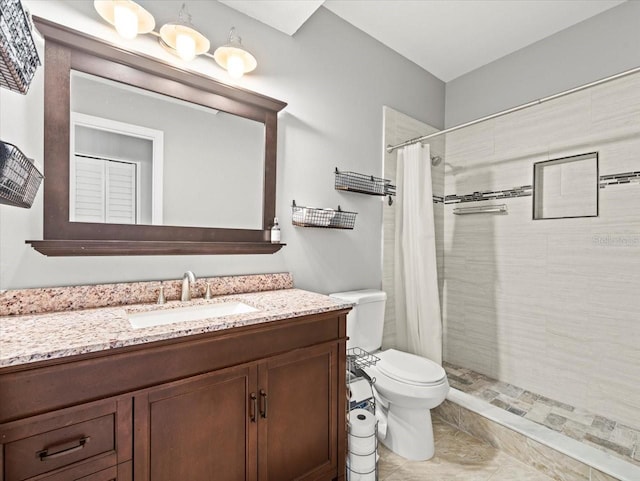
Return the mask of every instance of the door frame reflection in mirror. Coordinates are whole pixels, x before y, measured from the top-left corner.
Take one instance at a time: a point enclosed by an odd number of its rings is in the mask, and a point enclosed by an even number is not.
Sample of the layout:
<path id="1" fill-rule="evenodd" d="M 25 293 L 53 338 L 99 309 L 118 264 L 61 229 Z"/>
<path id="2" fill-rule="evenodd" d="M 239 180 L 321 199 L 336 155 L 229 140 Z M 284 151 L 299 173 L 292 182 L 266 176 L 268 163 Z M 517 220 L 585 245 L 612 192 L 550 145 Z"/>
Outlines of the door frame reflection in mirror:
<path id="1" fill-rule="evenodd" d="M 162 131 L 141 126 L 71 111 L 70 142 L 70 179 L 69 192 L 70 198 L 69 219 L 72 223 L 78 221 L 75 215 L 76 197 L 77 192 L 74 188 L 76 156 L 84 156 L 93 157 L 96 153 L 78 152 L 76 141 L 76 127 L 80 126 L 89 129 L 142 139 L 151 142 L 151 188 L 149 194 L 151 221 L 151 225 L 162 225 L 163 213 L 163 152 L 164 135 Z M 140 171 L 138 167 L 136 182 L 136 196 L 137 218 L 135 223 L 147 223 L 140 221 L 140 202 L 141 186 Z M 100 159 L 108 161 L 120 161 L 131 162 L 140 165 L 140 161 L 99 155 Z"/>
<path id="2" fill-rule="evenodd" d="M 274 253 L 284 244 L 271 244 L 268 231 L 275 215 L 277 139 L 277 114 L 287 103 L 244 89 L 228 85 L 197 73 L 183 70 L 146 55 L 132 52 L 99 39 L 35 16 L 34 23 L 45 38 L 44 163 L 45 172 L 44 193 L 44 221 L 43 240 L 27 240 L 35 249 L 46 255 L 56 256 L 99 255 L 149 255 Z M 262 229 L 239 229 L 145 225 L 101 224 L 69 221 L 70 96 L 70 81 L 71 69 L 148 90 L 260 122 L 265 126 L 264 178 L 262 216 Z"/>

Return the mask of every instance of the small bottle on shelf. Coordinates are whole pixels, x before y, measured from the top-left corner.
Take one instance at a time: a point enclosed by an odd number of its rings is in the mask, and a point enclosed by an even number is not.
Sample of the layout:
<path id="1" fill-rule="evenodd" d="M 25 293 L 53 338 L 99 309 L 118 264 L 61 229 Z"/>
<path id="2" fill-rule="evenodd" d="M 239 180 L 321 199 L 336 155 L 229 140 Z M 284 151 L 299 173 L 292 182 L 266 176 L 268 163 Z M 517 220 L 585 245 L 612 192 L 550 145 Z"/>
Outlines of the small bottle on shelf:
<path id="1" fill-rule="evenodd" d="M 281 233 L 280 228 L 277 217 L 274 218 L 274 223 L 271 229 L 271 232 L 270 237 L 271 243 L 280 243 L 281 239 Z"/>

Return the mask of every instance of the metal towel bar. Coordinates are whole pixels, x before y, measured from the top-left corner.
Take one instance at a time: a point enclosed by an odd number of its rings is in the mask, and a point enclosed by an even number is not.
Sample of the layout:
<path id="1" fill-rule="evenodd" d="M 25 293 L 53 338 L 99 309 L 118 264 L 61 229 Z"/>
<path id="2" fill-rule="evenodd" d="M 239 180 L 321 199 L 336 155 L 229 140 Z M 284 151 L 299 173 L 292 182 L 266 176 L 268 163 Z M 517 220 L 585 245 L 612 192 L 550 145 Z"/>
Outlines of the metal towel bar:
<path id="1" fill-rule="evenodd" d="M 457 215 L 476 214 L 485 213 L 489 213 L 508 214 L 507 204 L 500 204 L 498 205 L 489 205 L 466 207 L 458 207 L 454 208 L 453 213 Z"/>

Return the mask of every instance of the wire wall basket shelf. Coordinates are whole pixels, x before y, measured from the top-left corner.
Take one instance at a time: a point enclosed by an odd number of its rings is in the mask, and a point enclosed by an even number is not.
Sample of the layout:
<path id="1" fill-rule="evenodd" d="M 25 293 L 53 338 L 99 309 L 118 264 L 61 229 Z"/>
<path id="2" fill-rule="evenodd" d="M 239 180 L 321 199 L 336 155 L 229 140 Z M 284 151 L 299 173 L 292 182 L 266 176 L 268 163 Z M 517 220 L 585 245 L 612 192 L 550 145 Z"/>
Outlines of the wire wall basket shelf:
<path id="1" fill-rule="evenodd" d="M 329 228 L 336 229 L 354 229 L 357 212 L 343 211 L 339 205 L 337 210 L 331 209 L 298 206 L 294 200 L 292 204 L 292 224 L 296 226 L 303 227 Z"/>
<path id="2" fill-rule="evenodd" d="M 32 205 L 43 177 L 31 160 L 26 157 L 18 148 L 11 144 L 0 141 L 0 203 L 29 209 Z"/>
<path id="3" fill-rule="evenodd" d="M 30 22 L 19 0 L 0 0 L 0 86 L 26 95 L 37 68 L 41 64 L 32 34 Z"/>
<path id="4" fill-rule="evenodd" d="M 353 192 L 370 195 L 380 196 L 395 195 L 395 186 L 391 184 L 390 180 L 385 179 L 369 175 L 346 171 L 340 171 L 336 166 L 335 173 L 335 189 L 340 190 Z"/>

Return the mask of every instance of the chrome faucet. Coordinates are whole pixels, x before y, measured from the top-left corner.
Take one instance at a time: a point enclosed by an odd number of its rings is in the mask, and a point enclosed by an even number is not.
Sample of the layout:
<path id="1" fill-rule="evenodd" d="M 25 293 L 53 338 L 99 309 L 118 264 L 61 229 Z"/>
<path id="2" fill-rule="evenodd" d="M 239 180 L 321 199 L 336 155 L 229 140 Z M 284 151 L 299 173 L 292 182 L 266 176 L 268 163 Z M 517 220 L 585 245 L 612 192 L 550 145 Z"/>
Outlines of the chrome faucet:
<path id="1" fill-rule="evenodd" d="M 182 286 L 181 301 L 191 301 L 191 292 L 190 288 L 192 283 L 195 283 L 196 277 L 192 271 L 186 271 L 183 277 Z"/>

